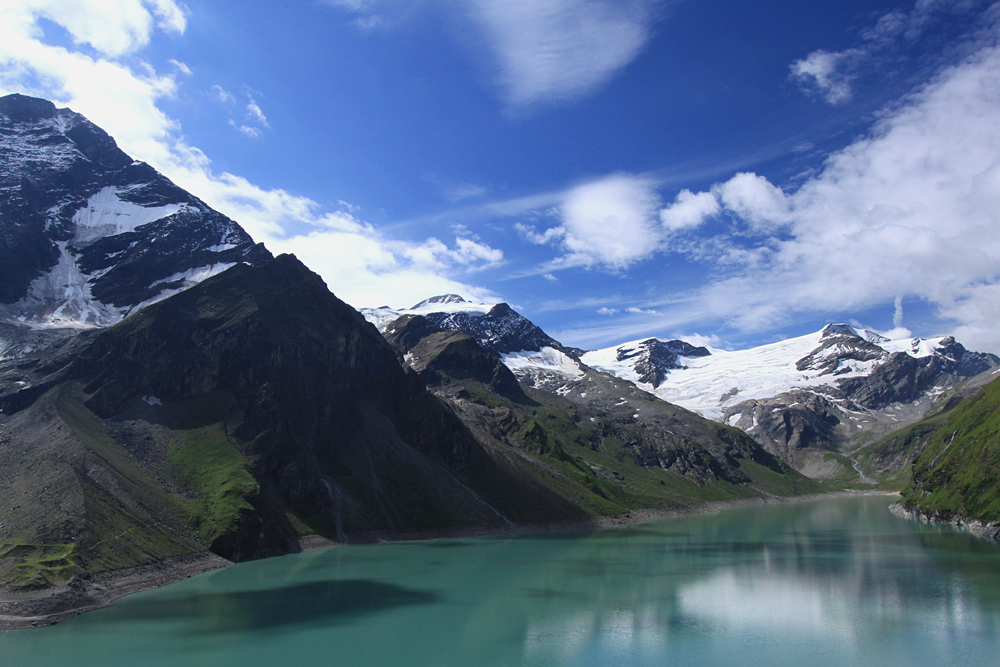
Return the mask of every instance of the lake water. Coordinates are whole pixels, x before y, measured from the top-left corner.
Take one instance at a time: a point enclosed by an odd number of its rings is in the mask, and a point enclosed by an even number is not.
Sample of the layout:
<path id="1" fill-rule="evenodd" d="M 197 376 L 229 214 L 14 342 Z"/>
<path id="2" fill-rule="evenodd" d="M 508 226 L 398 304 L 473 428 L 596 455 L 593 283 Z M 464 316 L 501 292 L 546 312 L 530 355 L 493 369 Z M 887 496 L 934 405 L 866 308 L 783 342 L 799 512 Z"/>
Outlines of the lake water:
<path id="1" fill-rule="evenodd" d="M 540 665 L 1000 665 L 1000 548 L 947 527 L 929 527 L 889 514 L 890 497 L 865 497 L 743 508 L 603 531 L 442 540 L 331 548 L 239 565 L 120 600 L 117 605 L 43 629 L 0 632 L 0 666 L 220 665 L 462 666 Z"/>

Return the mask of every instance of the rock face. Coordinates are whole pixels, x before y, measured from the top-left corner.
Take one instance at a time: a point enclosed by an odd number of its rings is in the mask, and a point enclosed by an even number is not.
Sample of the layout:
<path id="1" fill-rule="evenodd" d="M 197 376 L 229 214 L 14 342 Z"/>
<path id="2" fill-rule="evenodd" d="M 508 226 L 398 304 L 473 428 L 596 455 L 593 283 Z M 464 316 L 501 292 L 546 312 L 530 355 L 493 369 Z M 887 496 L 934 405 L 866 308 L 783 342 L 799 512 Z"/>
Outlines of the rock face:
<path id="1" fill-rule="evenodd" d="M 269 252 L 255 243 L 237 224 L 178 187 L 145 163 L 137 162 L 120 150 L 109 135 L 72 110 L 56 108 L 51 102 L 16 94 L 0 98 L 0 318 L 57 325 L 108 326 L 143 304 L 168 295 L 239 262 L 258 264 L 271 258 Z"/>

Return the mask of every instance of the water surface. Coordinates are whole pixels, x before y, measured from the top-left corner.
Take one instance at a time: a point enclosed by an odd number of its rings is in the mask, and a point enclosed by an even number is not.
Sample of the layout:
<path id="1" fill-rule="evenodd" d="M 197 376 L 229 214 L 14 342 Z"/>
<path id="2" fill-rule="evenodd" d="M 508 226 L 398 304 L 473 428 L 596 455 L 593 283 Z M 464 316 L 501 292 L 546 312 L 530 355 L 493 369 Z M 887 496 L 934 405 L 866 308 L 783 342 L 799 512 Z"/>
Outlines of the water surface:
<path id="1" fill-rule="evenodd" d="M 114 607 L 80 616 L 45 629 L 0 632 L 0 666 L 185 665 L 497 666 L 506 665 L 993 665 L 1000 664 L 1000 548 L 948 527 L 931 527 L 889 514 L 890 498 L 870 497 L 751 507 L 602 531 L 440 540 L 330 548 L 239 565 L 120 600 Z"/>

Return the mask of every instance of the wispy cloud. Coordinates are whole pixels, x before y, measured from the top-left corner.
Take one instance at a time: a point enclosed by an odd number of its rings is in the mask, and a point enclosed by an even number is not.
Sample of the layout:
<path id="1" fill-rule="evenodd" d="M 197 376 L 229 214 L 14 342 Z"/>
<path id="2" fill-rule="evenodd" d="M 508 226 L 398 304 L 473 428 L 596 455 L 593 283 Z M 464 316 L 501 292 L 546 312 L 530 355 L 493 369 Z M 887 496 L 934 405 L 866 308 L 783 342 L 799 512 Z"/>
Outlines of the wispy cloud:
<path id="1" fill-rule="evenodd" d="M 470 0 L 472 15 L 482 28 L 498 65 L 497 76 L 508 102 L 517 108 L 541 102 L 558 102 L 587 95 L 603 85 L 637 56 L 650 38 L 657 2 L 642 0 Z"/>
<path id="2" fill-rule="evenodd" d="M 493 77 L 510 109 L 523 109 L 538 104 L 565 102 L 591 94 L 605 84 L 638 56 L 652 35 L 652 27 L 664 5 L 664 0 L 435 0 L 427 3 L 460 20 L 466 16 L 481 36 L 482 47 L 491 55 L 494 63 Z M 413 11 L 413 4 L 392 0 L 323 0 L 327 4 L 355 14 L 360 27 L 384 26 L 391 22 L 387 17 Z"/>
<path id="3" fill-rule="evenodd" d="M 270 127 L 267 118 L 254 98 L 250 97 L 246 107 L 246 116 L 261 126 L 268 128 Z"/>
<path id="4" fill-rule="evenodd" d="M 211 87 L 210 92 L 211 97 L 217 101 L 229 105 L 235 105 L 236 101 L 232 93 L 221 86 L 216 84 Z"/>
<path id="5" fill-rule="evenodd" d="M 939 26 L 945 17 L 958 14 L 976 16 L 982 11 L 984 0 L 917 0 L 909 12 L 896 9 L 881 16 L 873 25 L 862 30 L 856 45 L 838 52 L 819 49 L 790 64 L 790 75 L 805 91 L 818 94 L 831 105 L 839 105 L 852 100 L 854 82 L 866 75 L 875 75 L 890 68 L 887 64 L 906 55 L 934 26 Z"/>
<path id="6" fill-rule="evenodd" d="M 217 84 L 211 87 L 209 91 L 209 97 L 216 102 L 221 104 L 226 108 L 229 115 L 228 124 L 242 134 L 251 139 L 256 139 L 262 136 L 264 130 L 271 128 L 266 116 L 251 92 L 245 92 L 245 101 L 241 113 L 237 111 L 237 102 L 235 94 Z"/>
<path id="7" fill-rule="evenodd" d="M 45 97 L 72 108 L 111 132 L 123 150 L 153 166 L 210 205 L 238 221 L 256 240 L 264 242 L 273 252 L 295 252 L 343 298 L 356 306 L 388 304 L 403 307 L 435 293 L 460 292 L 475 298 L 496 300 L 494 294 L 452 278 L 503 263 L 503 252 L 459 233 L 450 245 L 435 238 L 418 241 L 394 239 L 362 221 L 350 207 L 331 212 L 310 199 L 279 189 L 264 189 L 237 175 L 214 170 L 209 156 L 184 140 L 179 123 L 162 111 L 160 104 L 177 93 L 185 69 L 173 64 L 174 74 L 160 74 L 139 56 L 158 30 L 180 35 L 187 28 L 187 11 L 171 0 L 28 0 L 0 5 L 0 94 L 18 92 Z M 234 128 L 252 137 L 270 125 L 254 93 L 249 90 L 239 113 L 236 95 L 217 84 L 208 93 L 213 100 L 226 105 Z M 37 22 L 45 18 L 64 27 L 75 42 L 88 48 L 69 49 L 46 42 Z"/>

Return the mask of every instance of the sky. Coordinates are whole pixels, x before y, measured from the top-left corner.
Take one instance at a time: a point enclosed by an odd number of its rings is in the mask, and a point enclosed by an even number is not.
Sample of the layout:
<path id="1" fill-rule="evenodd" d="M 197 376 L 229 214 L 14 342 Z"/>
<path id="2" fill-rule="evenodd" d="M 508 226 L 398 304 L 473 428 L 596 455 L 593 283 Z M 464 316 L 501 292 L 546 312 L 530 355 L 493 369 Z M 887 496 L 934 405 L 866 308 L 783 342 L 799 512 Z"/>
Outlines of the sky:
<path id="1" fill-rule="evenodd" d="M 191 0 L 8 0 L 0 5 L 0 92 L 42 96 L 81 113 L 110 133 L 122 148 L 232 218 L 275 253 L 292 252 L 323 277 L 333 292 L 356 307 L 406 307 L 434 294 L 457 293 L 474 300 L 508 302 L 565 344 L 594 349 L 653 335 L 737 349 L 816 331 L 829 322 L 847 322 L 899 337 L 953 334 L 969 348 L 1000 353 L 1000 55 L 1000 4 L 982 0 L 759 0 L 305 0 L 290 2 Z"/>

